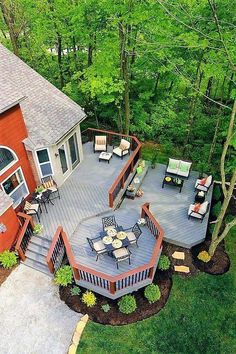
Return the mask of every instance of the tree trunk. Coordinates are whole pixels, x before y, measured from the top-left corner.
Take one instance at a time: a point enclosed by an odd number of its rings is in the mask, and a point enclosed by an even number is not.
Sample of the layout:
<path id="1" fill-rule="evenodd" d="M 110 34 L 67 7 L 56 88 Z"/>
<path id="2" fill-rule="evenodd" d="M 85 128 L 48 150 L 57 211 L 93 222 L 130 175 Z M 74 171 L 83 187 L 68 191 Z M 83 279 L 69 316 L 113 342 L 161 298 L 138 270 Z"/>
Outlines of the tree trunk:
<path id="1" fill-rule="evenodd" d="M 19 41 L 18 41 L 20 33 L 16 30 L 15 25 L 15 21 L 14 4 L 10 3 L 8 7 L 6 0 L 0 0 L 0 6 L 3 16 L 4 21 L 8 29 L 11 42 L 14 54 L 18 56 L 19 56 Z"/>
<path id="2" fill-rule="evenodd" d="M 58 52 L 57 56 L 58 64 L 60 79 L 60 88 L 62 89 L 64 85 L 63 69 L 62 66 L 62 40 L 60 35 L 57 31 L 57 38 Z"/>

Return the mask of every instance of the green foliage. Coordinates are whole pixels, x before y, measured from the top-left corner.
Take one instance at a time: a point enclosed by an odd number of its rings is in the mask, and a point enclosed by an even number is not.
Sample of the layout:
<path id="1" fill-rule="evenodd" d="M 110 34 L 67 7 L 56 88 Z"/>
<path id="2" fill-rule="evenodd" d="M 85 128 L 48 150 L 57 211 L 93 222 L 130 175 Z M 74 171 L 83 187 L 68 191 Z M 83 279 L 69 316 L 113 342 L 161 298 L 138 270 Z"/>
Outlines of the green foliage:
<path id="1" fill-rule="evenodd" d="M 37 186 L 35 190 L 36 193 L 41 193 L 44 189 L 45 188 L 41 185 L 39 186 Z"/>
<path id="2" fill-rule="evenodd" d="M 158 263 L 158 269 L 162 270 L 163 271 L 168 270 L 170 268 L 171 264 L 169 257 L 165 255 L 161 255 Z"/>
<path id="3" fill-rule="evenodd" d="M 118 302 L 119 311 L 125 314 L 129 314 L 135 311 L 137 307 L 136 300 L 134 296 L 132 295 L 126 295 L 122 297 Z"/>
<path id="4" fill-rule="evenodd" d="M 215 224 L 209 224 L 209 232 L 212 234 L 214 230 Z"/>
<path id="5" fill-rule="evenodd" d="M 72 284 L 73 276 L 72 268 L 68 265 L 66 265 L 58 269 L 55 275 L 55 279 L 54 277 L 55 282 L 57 285 L 66 286 L 70 284 Z"/>
<path id="6" fill-rule="evenodd" d="M 161 293 L 158 285 L 154 284 L 150 284 L 145 288 L 144 295 L 150 304 L 155 302 L 159 300 L 161 296 Z"/>
<path id="7" fill-rule="evenodd" d="M 221 198 L 222 192 L 221 194 L 221 189 L 217 184 L 214 188 L 213 193 L 213 198 L 216 202 L 217 201 Z"/>
<path id="8" fill-rule="evenodd" d="M 93 307 L 96 303 L 96 297 L 93 292 L 87 290 L 84 294 L 83 292 L 82 298 L 82 302 L 88 307 Z"/>
<path id="9" fill-rule="evenodd" d="M 109 304 L 105 304 L 101 306 L 102 310 L 106 313 L 110 311 L 110 305 Z"/>
<path id="10" fill-rule="evenodd" d="M 15 252 L 12 252 L 8 250 L 5 250 L 4 252 L 0 254 L 0 263 L 3 268 L 7 268 L 7 269 L 11 268 L 15 265 L 17 264 L 17 256 Z"/>
<path id="11" fill-rule="evenodd" d="M 216 219 L 220 213 L 221 209 L 221 203 L 219 200 L 214 206 L 212 209 L 212 214 Z"/>
<path id="12" fill-rule="evenodd" d="M 79 295 L 81 293 L 81 289 L 77 286 L 73 286 L 70 290 L 71 295 L 74 296 Z"/>
<path id="13" fill-rule="evenodd" d="M 43 229 L 43 226 L 42 225 L 38 223 L 39 224 L 35 224 L 33 231 L 34 234 L 38 234 L 42 233 Z"/>

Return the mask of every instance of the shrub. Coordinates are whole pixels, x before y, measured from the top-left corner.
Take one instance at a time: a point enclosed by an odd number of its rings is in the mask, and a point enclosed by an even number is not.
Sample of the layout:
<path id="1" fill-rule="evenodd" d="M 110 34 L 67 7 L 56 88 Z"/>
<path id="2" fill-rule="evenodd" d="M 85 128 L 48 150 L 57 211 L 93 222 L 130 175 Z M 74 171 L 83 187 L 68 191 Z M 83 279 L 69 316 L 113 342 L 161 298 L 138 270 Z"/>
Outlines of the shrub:
<path id="1" fill-rule="evenodd" d="M 221 208 L 221 203 L 219 200 L 212 209 L 212 215 L 217 218 L 220 212 Z"/>
<path id="2" fill-rule="evenodd" d="M 96 297 L 93 292 L 89 291 L 86 291 L 82 296 L 82 302 L 88 307 L 93 307 L 96 303 Z"/>
<path id="3" fill-rule="evenodd" d="M 160 299 L 161 295 L 161 293 L 158 285 L 152 284 L 150 284 L 145 288 L 144 295 L 148 301 L 149 303 L 153 303 Z"/>
<path id="4" fill-rule="evenodd" d="M 101 306 L 101 309 L 106 313 L 110 311 L 110 305 L 109 304 L 105 304 Z"/>
<path id="5" fill-rule="evenodd" d="M 66 265 L 58 269 L 55 275 L 55 282 L 57 285 L 66 286 L 72 283 L 73 275 L 71 267 L 68 265 Z"/>
<path id="6" fill-rule="evenodd" d="M 7 268 L 8 269 L 13 267 L 13 266 L 17 264 L 17 256 L 15 252 L 12 252 L 8 250 L 5 250 L 4 252 L 0 254 L 0 264 L 1 264 L 3 268 Z"/>
<path id="7" fill-rule="evenodd" d="M 205 263 L 209 262 L 211 258 L 208 252 L 206 251 L 202 251 L 198 254 L 197 258 Z"/>
<path id="8" fill-rule="evenodd" d="M 221 190 L 219 186 L 217 185 L 216 185 L 213 192 L 213 199 L 217 201 L 221 198 Z"/>
<path id="9" fill-rule="evenodd" d="M 74 296 L 79 295 L 81 293 L 81 289 L 77 286 L 73 286 L 70 290 L 71 295 Z"/>
<path id="10" fill-rule="evenodd" d="M 161 255 L 158 263 L 158 269 L 163 270 L 161 271 L 168 270 L 170 268 L 171 264 L 170 260 L 169 260 L 168 256 L 164 255 Z"/>
<path id="11" fill-rule="evenodd" d="M 35 225 L 33 231 L 34 234 L 38 234 L 42 233 L 43 229 L 43 226 L 39 223 Z"/>
<path id="12" fill-rule="evenodd" d="M 136 300 L 134 296 L 132 295 L 125 295 L 120 299 L 118 303 L 119 311 L 125 314 L 129 314 L 135 311 L 137 307 Z"/>

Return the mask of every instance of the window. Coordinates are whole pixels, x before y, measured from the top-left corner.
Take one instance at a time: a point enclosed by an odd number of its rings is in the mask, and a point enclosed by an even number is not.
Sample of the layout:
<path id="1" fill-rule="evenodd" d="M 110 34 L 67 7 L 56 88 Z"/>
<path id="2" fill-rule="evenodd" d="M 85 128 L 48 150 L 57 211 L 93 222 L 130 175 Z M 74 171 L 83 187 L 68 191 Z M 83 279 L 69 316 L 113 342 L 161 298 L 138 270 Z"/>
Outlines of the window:
<path id="1" fill-rule="evenodd" d="M 77 138 L 76 133 L 70 137 L 68 141 L 69 143 L 69 147 L 71 160 L 72 168 L 74 168 L 79 162 L 79 154 L 78 149 Z"/>
<path id="2" fill-rule="evenodd" d="M 65 146 L 63 145 L 58 149 L 60 158 L 61 166 L 63 174 L 65 174 L 67 172 L 68 168 L 67 158 L 65 148 Z"/>
<path id="3" fill-rule="evenodd" d="M 21 202 L 23 200 L 21 199 L 26 197 L 29 193 L 28 188 L 23 175 L 21 168 L 17 170 L 9 177 L 3 182 L 2 183 L 2 187 L 7 194 L 13 199 L 14 203 L 14 207 L 18 206 Z"/>
<path id="4" fill-rule="evenodd" d="M 4 147 L 0 147 L 0 172 L 1 174 L 7 170 L 9 168 L 18 160 L 14 152 L 12 151 L 8 148 Z"/>
<path id="5" fill-rule="evenodd" d="M 48 149 L 41 149 L 43 150 L 39 150 L 35 153 L 37 153 L 38 163 L 40 168 L 41 176 L 44 177 L 48 176 L 53 174 L 52 167 L 49 155 Z"/>

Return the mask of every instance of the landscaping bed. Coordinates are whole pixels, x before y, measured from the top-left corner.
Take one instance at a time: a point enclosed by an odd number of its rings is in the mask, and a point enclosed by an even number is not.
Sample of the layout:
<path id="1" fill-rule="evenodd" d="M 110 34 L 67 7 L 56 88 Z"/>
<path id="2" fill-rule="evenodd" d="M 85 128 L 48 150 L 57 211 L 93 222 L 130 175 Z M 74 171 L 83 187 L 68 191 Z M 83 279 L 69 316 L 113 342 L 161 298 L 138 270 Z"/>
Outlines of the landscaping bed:
<path id="1" fill-rule="evenodd" d="M 168 271 L 166 272 L 158 272 L 158 276 L 155 276 L 153 283 L 158 285 L 160 289 L 161 293 L 161 298 L 157 301 L 151 304 L 148 301 L 144 296 L 144 288 L 141 289 L 133 293 L 135 297 L 137 304 L 137 309 L 133 313 L 127 314 L 120 313 L 117 303 L 120 300 L 112 300 L 108 299 L 103 296 L 96 294 L 97 301 L 95 306 L 91 307 L 87 307 L 81 300 L 81 295 L 71 295 L 71 286 L 64 287 L 60 287 L 60 298 L 74 311 L 85 314 L 88 314 L 90 319 L 94 321 L 102 324 L 119 325 L 123 325 L 133 323 L 147 318 L 159 312 L 165 305 L 168 299 L 171 290 L 172 284 L 172 280 Z M 105 313 L 100 306 L 105 304 L 109 304 L 110 308 L 109 312 Z M 83 294 L 86 290 L 81 287 L 82 292 Z M 160 278 L 159 274 L 162 273 Z"/>

